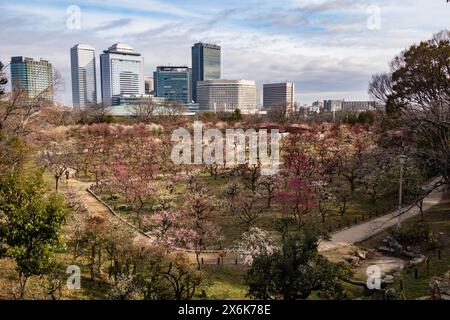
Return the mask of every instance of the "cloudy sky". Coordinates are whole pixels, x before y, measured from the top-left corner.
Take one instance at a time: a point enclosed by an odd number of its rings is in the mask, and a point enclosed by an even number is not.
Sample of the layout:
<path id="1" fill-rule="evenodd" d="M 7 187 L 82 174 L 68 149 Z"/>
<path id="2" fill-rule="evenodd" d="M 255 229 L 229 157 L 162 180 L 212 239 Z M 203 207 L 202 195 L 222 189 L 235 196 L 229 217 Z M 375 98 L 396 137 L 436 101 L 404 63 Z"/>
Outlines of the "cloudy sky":
<path id="1" fill-rule="evenodd" d="M 367 86 L 372 74 L 386 71 L 391 58 L 412 43 L 430 38 L 432 34 L 450 27 L 450 4 L 443 0 L 222 0 L 69 0 L 0 0 L 0 28 L 1 32 L 0 61 L 9 62 L 11 56 L 20 55 L 48 59 L 62 75 L 63 85 L 57 96 L 58 101 L 71 104 L 70 75 L 70 47 L 78 43 L 86 43 L 95 47 L 98 54 L 112 44 L 119 41 L 129 43 L 145 57 L 145 74 L 150 76 L 157 65 L 172 64 L 190 66 L 190 46 L 199 41 L 216 43 L 222 46 L 222 77 L 228 79 L 245 79 L 256 80 L 258 84 L 279 81 L 292 81 L 296 83 L 296 98 L 302 104 L 311 102 L 317 99 L 367 99 Z M 81 11 L 78 19 L 76 9 Z"/>

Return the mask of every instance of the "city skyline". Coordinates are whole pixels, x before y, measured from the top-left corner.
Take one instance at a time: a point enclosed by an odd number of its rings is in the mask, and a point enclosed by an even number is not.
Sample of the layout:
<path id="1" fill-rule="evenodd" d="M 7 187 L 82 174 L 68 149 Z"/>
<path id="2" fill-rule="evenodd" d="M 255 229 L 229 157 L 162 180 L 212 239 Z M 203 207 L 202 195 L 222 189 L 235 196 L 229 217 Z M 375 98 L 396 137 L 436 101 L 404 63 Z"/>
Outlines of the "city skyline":
<path id="1" fill-rule="evenodd" d="M 0 6 L 4 18 L 0 24 L 4 30 L 6 45 L 0 48 L 0 60 L 8 63 L 10 57 L 19 55 L 45 59 L 51 62 L 55 70 L 60 72 L 64 83 L 62 89 L 56 93 L 55 100 L 71 105 L 70 57 L 66 51 L 76 43 L 89 43 L 99 52 L 113 43 L 121 41 L 129 43 L 145 57 L 144 75 L 151 75 L 158 65 L 190 65 L 190 47 L 197 42 L 216 43 L 222 47 L 222 79 L 254 79 L 260 89 L 264 83 L 291 81 L 296 83 L 296 100 L 302 104 L 321 99 L 340 99 L 367 100 L 367 84 L 372 74 L 387 71 L 390 58 L 412 42 L 417 42 L 446 27 L 448 4 L 443 1 L 432 2 L 421 0 L 413 1 L 414 5 L 397 1 L 308 1 L 286 1 L 281 5 L 266 1 L 230 2 L 213 6 L 205 6 L 203 1 L 198 1 L 188 9 L 186 4 L 176 1 L 164 2 L 114 1 L 100 8 L 98 1 L 42 1 L 38 4 L 26 0 L 19 3 L 2 0 Z M 81 8 L 81 24 L 79 29 L 68 28 L 71 4 Z M 371 5 L 376 5 L 381 11 L 380 29 L 369 27 Z M 427 13 L 419 17 L 408 13 L 413 7 Z M 31 44 L 28 38 L 41 39 Z"/>

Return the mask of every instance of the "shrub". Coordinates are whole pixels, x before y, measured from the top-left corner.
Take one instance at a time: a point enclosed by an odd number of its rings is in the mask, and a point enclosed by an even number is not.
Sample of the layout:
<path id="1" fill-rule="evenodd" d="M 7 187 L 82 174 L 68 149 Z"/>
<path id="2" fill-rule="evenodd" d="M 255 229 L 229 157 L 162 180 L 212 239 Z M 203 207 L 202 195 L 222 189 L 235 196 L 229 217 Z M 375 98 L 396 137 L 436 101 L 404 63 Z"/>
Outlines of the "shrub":
<path id="1" fill-rule="evenodd" d="M 410 226 L 403 227 L 399 229 L 395 229 L 392 233 L 393 237 L 398 241 L 403 244 L 409 245 L 410 244 L 417 244 L 423 242 L 427 244 L 427 246 L 433 249 L 439 246 L 439 242 L 437 238 L 434 234 L 429 225 L 421 222 L 415 224 Z"/>
<path id="2" fill-rule="evenodd" d="M 357 118 L 357 121 L 362 124 L 373 124 L 374 122 L 374 116 L 373 112 L 369 111 L 364 111 L 359 114 Z"/>

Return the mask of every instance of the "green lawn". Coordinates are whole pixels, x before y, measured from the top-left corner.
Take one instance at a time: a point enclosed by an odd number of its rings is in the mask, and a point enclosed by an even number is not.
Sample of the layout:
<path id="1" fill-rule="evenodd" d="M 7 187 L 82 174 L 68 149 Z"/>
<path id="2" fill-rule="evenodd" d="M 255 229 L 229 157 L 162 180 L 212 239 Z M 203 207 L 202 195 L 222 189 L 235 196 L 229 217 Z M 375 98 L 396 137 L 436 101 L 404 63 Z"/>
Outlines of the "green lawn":
<path id="1" fill-rule="evenodd" d="M 201 292 L 197 293 L 196 299 L 221 300 L 235 300 L 250 299 L 246 296 L 247 290 L 244 281 L 245 267 L 241 265 L 225 265 L 221 266 L 215 265 L 206 265 L 202 268 L 209 274 L 209 284 L 203 289 L 207 295 L 202 297 Z"/>

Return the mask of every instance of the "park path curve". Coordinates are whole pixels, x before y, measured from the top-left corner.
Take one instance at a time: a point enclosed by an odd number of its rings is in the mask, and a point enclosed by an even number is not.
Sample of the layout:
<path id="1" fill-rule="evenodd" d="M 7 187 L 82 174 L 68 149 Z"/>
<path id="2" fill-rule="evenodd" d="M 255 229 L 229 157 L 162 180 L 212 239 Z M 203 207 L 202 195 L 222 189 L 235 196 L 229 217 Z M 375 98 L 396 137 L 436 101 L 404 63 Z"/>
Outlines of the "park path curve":
<path id="1" fill-rule="evenodd" d="M 337 249 L 341 247 L 351 245 L 366 240 L 382 231 L 397 225 L 398 210 L 373 219 L 333 233 L 332 232 L 330 241 L 321 241 L 319 247 L 319 251 L 324 252 Z M 425 212 L 441 202 L 444 196 L 444 191 L 442 186 L 432 191 L 428 196 L 424 198 L 423 205 L 423 211 Z M 420 214 L 420 210 L 417 206 L 409 205 L 401 208 L 401 222 Z M 430 189 L 441 179 L 435 179 L 427 185 Z"/>
<path id="2" fill-rule="evenodd" d="M 67 183 L 67 187 L 73 189 L 82 198 L 85 205 L 91 215 L 97 216 L 101 217 L 107 221 L 114 222 L 121 222 L 125 224 L 124 220 L 114 215 L 106 205 L 101 202 L 88 191 L 92 184 L 92 182 L 86 182 L 74 178 L 70 178 Z M 153 245 L 152 239 L 138 231 L 133 226 L 135 238 L 134 242 L 144 245 Z M 213 264 L 217 263 L 218 253 L 213 253 L 206 252 L 199 255 L 207 264 Z M 227 252 L 226 255 L 225 260 L 231 263 L 237 259 L 240 260 L 236 252 Z M 196 261 L 196 257 L 194 253 L 190 252 L 186 252 L 192 262 Z M 72 177 L 74 172 L 75 171 L 70 170 Z"/>

